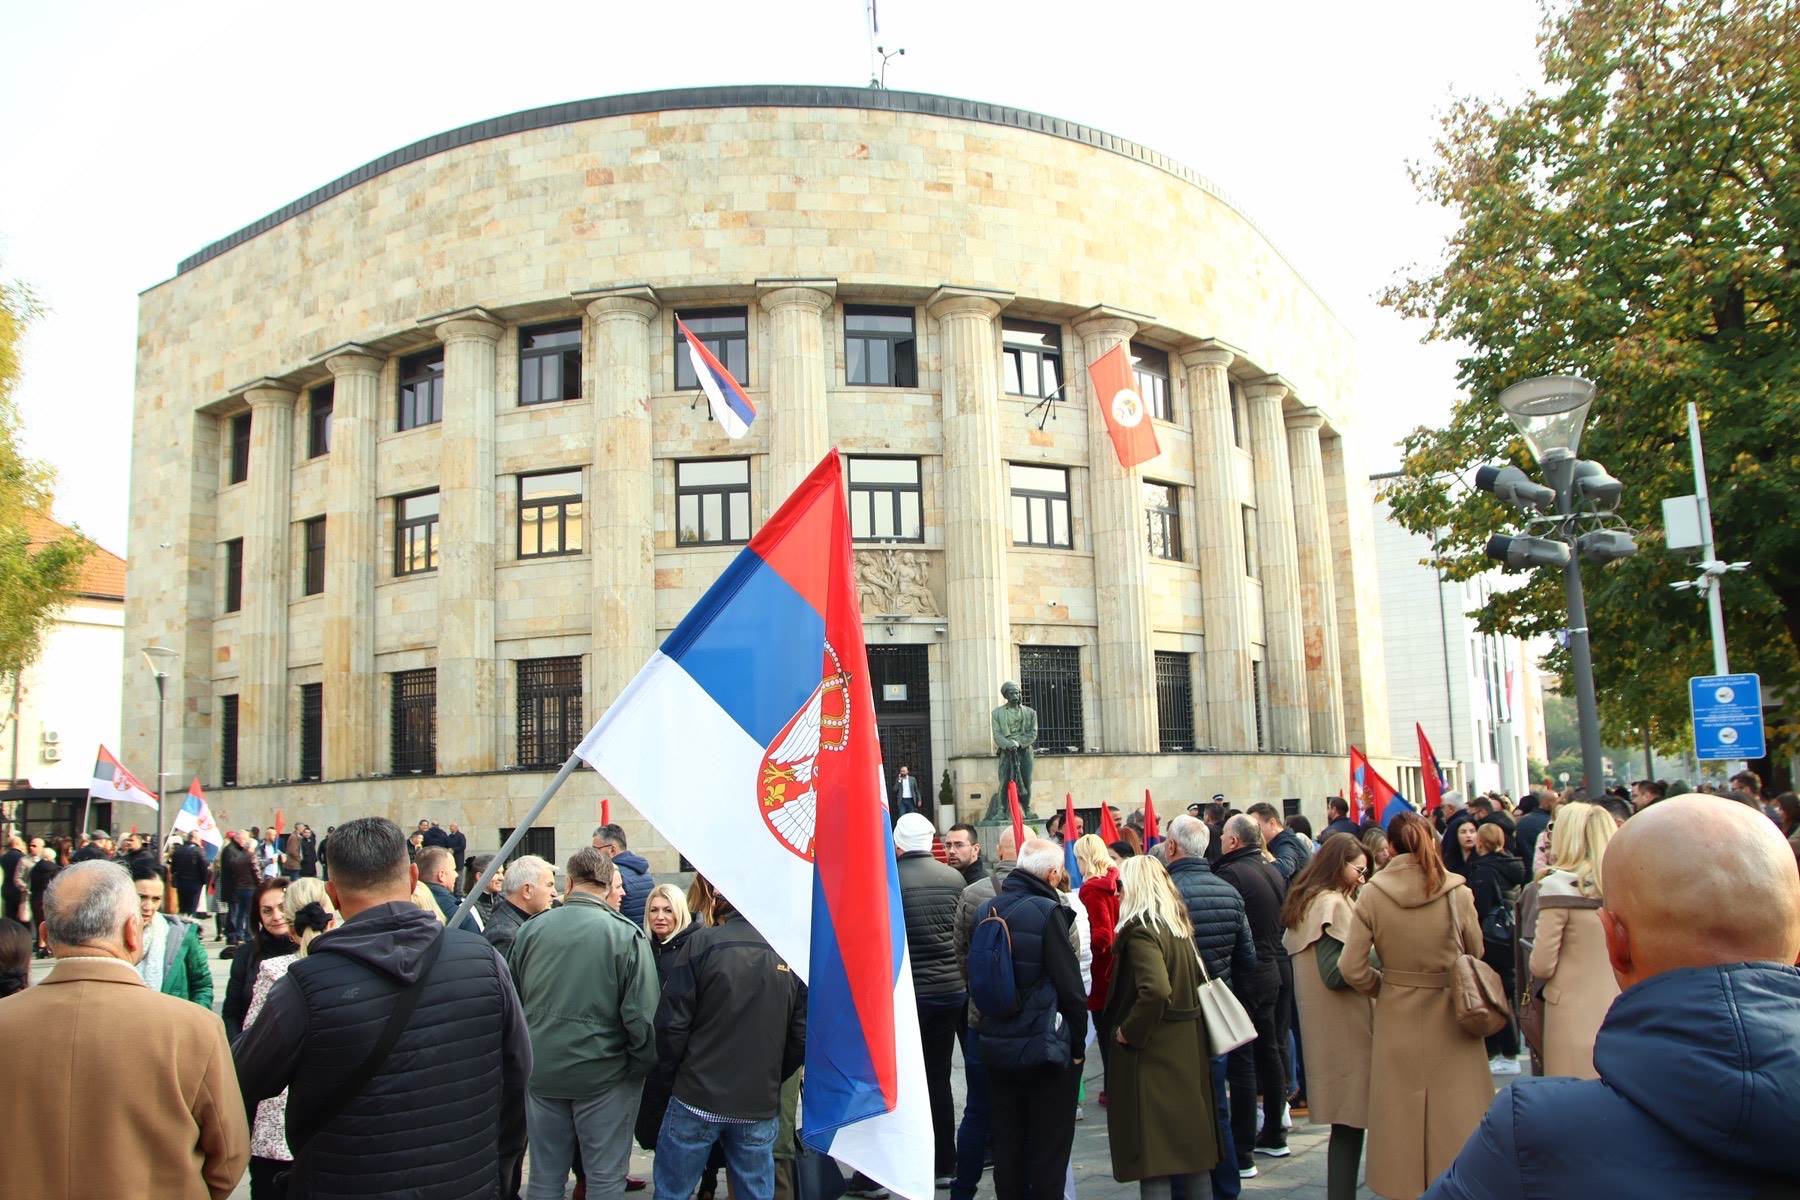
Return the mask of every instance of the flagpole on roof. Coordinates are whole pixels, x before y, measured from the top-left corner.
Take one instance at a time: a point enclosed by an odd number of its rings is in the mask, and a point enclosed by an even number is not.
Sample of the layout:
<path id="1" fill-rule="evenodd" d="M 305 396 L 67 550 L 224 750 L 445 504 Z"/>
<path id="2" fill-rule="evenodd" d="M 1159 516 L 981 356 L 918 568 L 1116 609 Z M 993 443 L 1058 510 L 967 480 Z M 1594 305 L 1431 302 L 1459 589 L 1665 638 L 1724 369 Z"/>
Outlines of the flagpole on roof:
<path id="1" fill-rule="evenodd" d="M 579 767 L 582 761 L 578 753 L 572 752 L 525 818 L 517 825 L 498 851 L 491 857 L 487 866 L 476 882 L 470 887 L 453 915 L 446 924 L 448 928 L 456 928 L 459 921 L 463 920 L 479 896 L 484 893 L 488 885 L 560 788 Z"/>

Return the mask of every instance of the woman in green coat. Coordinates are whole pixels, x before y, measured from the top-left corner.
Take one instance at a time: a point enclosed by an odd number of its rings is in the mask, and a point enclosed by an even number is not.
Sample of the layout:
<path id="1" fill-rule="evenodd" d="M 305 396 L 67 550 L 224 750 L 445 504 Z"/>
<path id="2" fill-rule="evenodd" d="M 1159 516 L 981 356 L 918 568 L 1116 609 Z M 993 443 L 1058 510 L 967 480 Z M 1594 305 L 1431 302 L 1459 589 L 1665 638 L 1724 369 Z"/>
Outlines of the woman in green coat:
<path id="1" fill-rule="evenodd" d="M 1108 1126 L 1115 1180 L 1138 1181 L 1144 1200 L 1168 1200 L 1174 1177 L 1183 1177 L 1187 1200 L 1203 1200 L 1211 1194 L 1208 1173 L 1219 1160 L 1208 1041 L 1197 994 L 1203 979 L 1186 907 L 1161 863 L 1149 855 L 1126 859 L 1121 869 L 1122 893 L 1113 953 L 1113 976 L 1101 1027 L 1110 1029 L 1115 1043 L 1107 1066 Z"/>
<path id="2" fill-rule="evenodd" d="M 136 969 L 146 984 L 163 993 L 191 1001 L 212 1010 L 213 984 L 209 963 L 195 926 L 184 920 L 161 913 L 166 885 L 154 868 L 141 868 L 135 874 L 134 885 L 139 898 L 139 916 L 145 939 L 145 952 Z"/>

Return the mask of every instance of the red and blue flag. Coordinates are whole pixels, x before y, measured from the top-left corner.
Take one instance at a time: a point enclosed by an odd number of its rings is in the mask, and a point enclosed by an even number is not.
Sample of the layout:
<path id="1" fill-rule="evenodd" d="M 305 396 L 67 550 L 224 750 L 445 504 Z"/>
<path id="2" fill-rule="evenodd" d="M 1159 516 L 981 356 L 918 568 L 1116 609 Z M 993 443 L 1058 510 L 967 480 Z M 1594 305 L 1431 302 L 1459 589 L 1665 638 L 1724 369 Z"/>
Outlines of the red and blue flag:
<path id="1" fill-rule="evenodd" d="M 1377 773 L 1359 748 L 1352 746 L 1349 752 L 1350 774 L 1350 800 L 1352 813 L 1357 814 L 1363 823 L 1376 822 L 1385 830 L 1396 816 L 1403 812 L 1415 812 L 1410 802 Z"/>
<path id="2" fill-rule="evenodd" d="M 1443 774 L 1434 752 L 1420 724 L 1416 722 L 1415 727 L 1419 748 L 1421 763 L 1422 788 L 1427 814 L 1441 808 L 1445 782 Z"/>
<path id="3" fill-rule="evenodd" d="M 698 381 L 708 399 L 711 409 L 727 436 L 735 440 L 744 436 L 757 415 L 755 406 L 733 375 L 689 328 L 677 317 L 677 328 L 686 341 L 690 359 Z"/>

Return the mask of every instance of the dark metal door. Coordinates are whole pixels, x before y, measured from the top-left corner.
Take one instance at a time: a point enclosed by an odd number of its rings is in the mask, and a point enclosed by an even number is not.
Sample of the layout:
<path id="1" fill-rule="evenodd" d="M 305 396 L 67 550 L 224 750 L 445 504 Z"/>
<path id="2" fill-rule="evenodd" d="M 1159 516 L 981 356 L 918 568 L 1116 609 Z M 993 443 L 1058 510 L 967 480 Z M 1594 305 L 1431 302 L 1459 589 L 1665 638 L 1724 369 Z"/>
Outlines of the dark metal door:
<path id="1" fill-rule="evenodd" d="M 927 647 L 920 645 L 870 646 L 868 653 L 885 784 L 889 801 L 893 805 L 894 785 L 899 766 L 907 765 L 919 791 L 921 812 L 934 818 L 938 781 L 932 764 Z"/>

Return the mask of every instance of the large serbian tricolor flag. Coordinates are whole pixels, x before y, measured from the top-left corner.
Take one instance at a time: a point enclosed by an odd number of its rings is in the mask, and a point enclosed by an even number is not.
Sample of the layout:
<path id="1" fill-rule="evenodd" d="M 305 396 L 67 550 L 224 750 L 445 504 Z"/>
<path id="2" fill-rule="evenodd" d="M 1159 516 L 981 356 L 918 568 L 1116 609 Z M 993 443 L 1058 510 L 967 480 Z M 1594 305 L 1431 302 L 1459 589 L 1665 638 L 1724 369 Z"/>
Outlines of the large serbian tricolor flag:
<path id="1" fill-rule="evenodd" d="M 733 375 L 689 328 L 677 317 L 677 329 L 686 341 L 690 359 L 698 381 L 708 400 L 713 413 L 727 435 L 734 440 L 743 437 L 757 416 L 755 406 Z"/>
<path id="2" fill-rule="evenodd" d="M 807 1144 L 872 1177 L 907 1200 L 931 1200 L 932 1131 L 857 593 L 840 456 L 834 450 L 812 471 L 666 640 L 579 746 L 578 752 L 727 896 L 787 961 L 804 971 L 809 997 L 802 1134 Z"/>
<path id="3" fill-rule="evenodd" d="M 97 759 L 90 782 L 88 793 L 89 800 L 124 802 L 154 808 L 158 807 L 158 798 L 112 755 L 102 744 L 98 749 Z"/>
<path id="4" fill-rule="evenodd" d="M 222 834 L 214 820 L 199 780 L 195 778 L 191 783 L 184 804 L 174 817 L 172 828 L 175 833 L 195 832 L 199 834 L 207 861 L 211 862 L 222 848 L 223 842 Z"/>
<path id="5" fill-rule="evenodd" d="M 1401 813 L 1415 811 L 1411 803 L 1376 772 L 1359 747 L 1352 746 L 1349 751 L 1351 812 L 1364 823 L 1378 822 L 1385 831 L 1393 819 Z"/>

